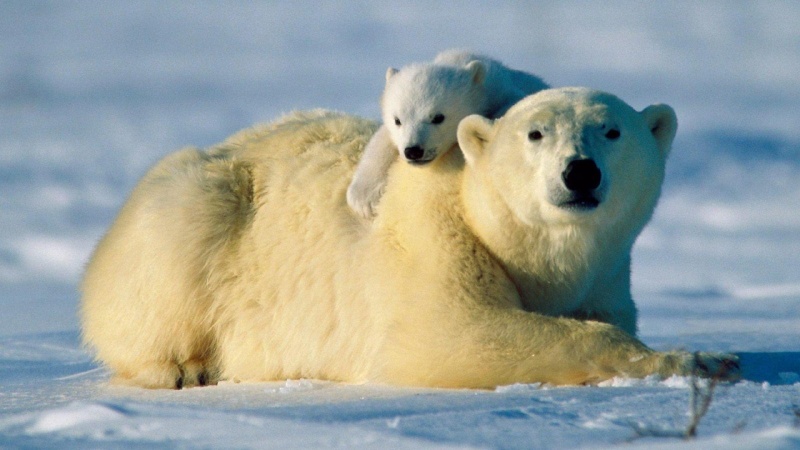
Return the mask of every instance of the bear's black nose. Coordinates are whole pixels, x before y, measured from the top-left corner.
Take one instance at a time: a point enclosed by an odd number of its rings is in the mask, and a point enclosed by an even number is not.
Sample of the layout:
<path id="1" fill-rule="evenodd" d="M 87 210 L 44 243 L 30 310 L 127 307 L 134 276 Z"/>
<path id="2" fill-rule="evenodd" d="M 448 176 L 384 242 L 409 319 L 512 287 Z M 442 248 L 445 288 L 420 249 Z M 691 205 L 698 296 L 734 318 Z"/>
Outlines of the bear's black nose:
<path id="1" fill-rule="evenodd" d="M 590 191 L 595 189 L 600 185 L 601 179 L 601 172 L 593 160 L 589 159 L 583 159 L 570 162 L 562 174 L 562 178 L 567 188 L 572 191 Z"/>
<path id="2" fill-rule="evenodd" d="M 421 159 L 424 155 L 424 150 L 419 146 L 409 147 L 405 148 L 404 153 L 405 157 L 411 161 L 415 161 Z"/>

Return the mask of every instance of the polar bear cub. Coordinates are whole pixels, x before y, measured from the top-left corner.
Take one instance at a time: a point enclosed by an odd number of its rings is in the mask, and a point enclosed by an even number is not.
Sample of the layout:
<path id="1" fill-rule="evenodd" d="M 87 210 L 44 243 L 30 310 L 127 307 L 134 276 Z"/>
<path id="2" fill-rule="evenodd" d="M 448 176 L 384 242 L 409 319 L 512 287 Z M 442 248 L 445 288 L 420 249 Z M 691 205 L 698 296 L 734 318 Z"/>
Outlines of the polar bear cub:
<path id="1" fill-rule="evenodd" d="M 381 102 L 383 124 L 368 142 L 347 192 L 347 202 L 354 211 L 366 218 L 373 216 L 384 189 L 389 168 L 398 154 L 411 164 L 421 166 L 431 162 L 457 145 L 456 132 L 459 121 L 468 115 L 477 114 L 490 118 L 500 117 L 513 105 L 524 97 L 549 87 L 539 78 L 524 72 L 511 69 L 490 58 L 465 51 L 451 50 L 440 53 L 431 63 L 412 64 L 401 69 L 389 68 L 386 73 L 386 83 Z"/>

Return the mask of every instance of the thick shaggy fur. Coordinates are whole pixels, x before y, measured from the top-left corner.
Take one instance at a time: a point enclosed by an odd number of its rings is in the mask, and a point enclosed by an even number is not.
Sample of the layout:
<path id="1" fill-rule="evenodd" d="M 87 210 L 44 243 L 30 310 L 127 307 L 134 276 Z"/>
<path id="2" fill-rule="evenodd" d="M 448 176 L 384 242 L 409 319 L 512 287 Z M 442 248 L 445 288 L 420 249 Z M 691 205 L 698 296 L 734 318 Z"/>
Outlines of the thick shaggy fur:
<path id="1" fill-rule="evenodd" d="M 663 174 L 663 161 L 674 134 L 674 116 L 668 106 L 640 114 L 612 97 L 590 92 L 560 91 L 527 99 L 495 124 L 473 115 L 458 130 L 468 165 L 460 152 L 449 152 L 423 171 L 404 164 L 393 166 L 376 221 L 365 223 L 349 209 L 343 197 L 361 150 L 377 127 L 373 123 L 345 115 L 321 111 L 294 114 L 265 127 L 243 132 L 207 152 L 189 148 L 163 159 L 143 178 L 93 255 L 82 283 L 83 338 L 119 382 L 159 389 L 211 384 L 220 379 L 263 381 L 298 377 L 405 385 L 484 388 L 516 382 L 591 383 L 617 376 L 688 373 L 691 359 L 687 354 L 653 352 L 634 337 L 635 313 L 628 288 L 629 253 L 633 240 L 653 210 Z M 593 212 L 550 211 L 536 185 L 538 177 L 560 177 L 541 168 L 555 167 L 568 153 L 569 136 L 579 136 L 594 125 L 578 112 L 588 109 L 607 111 L 591 117 L 613 118 L 629 136 L 608 160 L 611 173 L 603 203 Z M 542 111 L 564 130 L 564 146 L 549 144 L 534 158 L 523 136 Z M 633 180 L 648 185 L 631 190 L 624 179 L 633 168 L 644 171 Z M 528 200 L 535 204 L 524 211 L 547 210 L 545 215 L 515 213 Z M 704 364 L 715 368 L 722 359 L 707 355 Z"/>

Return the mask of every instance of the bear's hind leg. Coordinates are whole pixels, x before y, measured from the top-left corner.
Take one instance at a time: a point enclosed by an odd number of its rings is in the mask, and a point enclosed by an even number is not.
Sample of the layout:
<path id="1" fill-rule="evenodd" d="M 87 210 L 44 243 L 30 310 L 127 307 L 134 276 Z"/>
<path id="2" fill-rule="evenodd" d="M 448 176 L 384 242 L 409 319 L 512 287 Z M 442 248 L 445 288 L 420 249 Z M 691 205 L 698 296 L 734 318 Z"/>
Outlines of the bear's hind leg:
<path id="1" fill-rule="evenodd" d="M 179 389 L 198 386 L 216 385 L 219 380 L 219 371 L 206 360 L 194 358 L 181 363 L 173 361 L 150 361 L 143 364 L 135 370 L 118 370 L 110 383 L 114 384 L 141 387 L 152 389 Z"/>
<path id="2" fill-rule="evenodd" d="M 206 360 L 200 359 L 191 359 L 180 365 L 182 376 L 182 387 L 206 386 L 218 384 L 219 379 L 219 371 Z"/>
<path id="3" fill-rule="evenodd" d="M 110 382 L 113 384 L 141 387 L 152 389 L 179 389 L 183 387 L 183 375 L 179 365 L 172 361 L 150 361 L 140 364 L 136 369 L 130 370 L 115 370 L 115 375 Z"/>

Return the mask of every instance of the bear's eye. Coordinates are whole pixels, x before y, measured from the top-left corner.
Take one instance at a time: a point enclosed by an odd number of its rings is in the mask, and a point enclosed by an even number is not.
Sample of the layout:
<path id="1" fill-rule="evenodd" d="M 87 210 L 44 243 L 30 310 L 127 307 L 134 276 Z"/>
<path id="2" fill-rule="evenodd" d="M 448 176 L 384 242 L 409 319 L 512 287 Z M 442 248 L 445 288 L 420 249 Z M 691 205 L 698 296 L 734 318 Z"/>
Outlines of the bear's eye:
<path id="1" fill-rule="evenodd" d="M 605 137 L 610 140 L 615 140 L 619 138 L 621 134 L 619 130 L 617 129 L 610 129 L 609 131 L 605 133 Z"/>
<path id="2" fill-rule="evenodd" d="M 538 130 L 533 130 L 535 131 L 531 131 L 528 135 L 529 140 L 534 141 L 542 140 L 543 136 L 542 132 Z"/>
<path id="3" fill-rule="evenodd" d="M 395 117 L 394 122 L 396 126 L 401 126 L 401 120 L 400 122 L 399 118 Z"/>
<path id="4" fill-rule="evenodd" d="M 441 114 L 437 114 L 432 118 L 431 123 L 435 125 L 441 124 L 445 119 L 445 116 Z"/>

